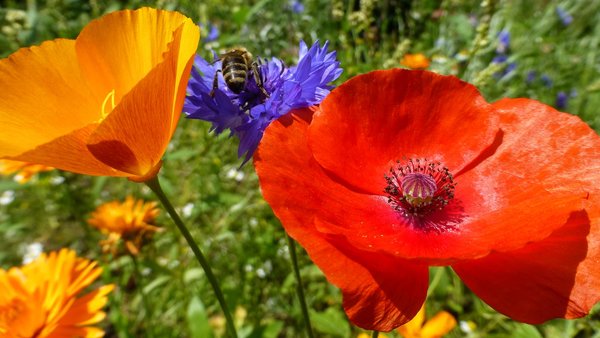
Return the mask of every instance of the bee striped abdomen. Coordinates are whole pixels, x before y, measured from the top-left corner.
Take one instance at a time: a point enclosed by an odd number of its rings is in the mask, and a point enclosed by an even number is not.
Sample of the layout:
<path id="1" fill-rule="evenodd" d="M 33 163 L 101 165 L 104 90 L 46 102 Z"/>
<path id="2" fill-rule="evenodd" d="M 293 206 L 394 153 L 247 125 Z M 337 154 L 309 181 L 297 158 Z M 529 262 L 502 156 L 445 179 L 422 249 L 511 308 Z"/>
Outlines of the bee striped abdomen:
<path id="1" fill-rule="evenodd" d="M 220 55 L 219 59 L 221 62 L 221 69 L 216 71 L 213 80 L 213 88 L 210 93 L 210 97 L 215 97 L 215 92 L 218 87 L 218 72 L 222 73 L 226 85 L 233 93 L 238 94 L 245 90 L 247 80 L 252 77 L 256 82 L 257 87 L 261 91 L 265 98 L 270 96 L 263 87 L 263 83 L 257 62 L 253 62 L 252 58 L 252 54 L 248 52 L 245 48 L 237 48 Z"/>
<path id="2" fill-rule="evenodd" d="M 225 82 L 229 88 L 236 94 L 241 92 L 244 90 L 246 81 L 247 79 L 248 67 L 246 59 L 243 55 L 229 55 L 222 60 L 222 69 L 223 75 Z"/>

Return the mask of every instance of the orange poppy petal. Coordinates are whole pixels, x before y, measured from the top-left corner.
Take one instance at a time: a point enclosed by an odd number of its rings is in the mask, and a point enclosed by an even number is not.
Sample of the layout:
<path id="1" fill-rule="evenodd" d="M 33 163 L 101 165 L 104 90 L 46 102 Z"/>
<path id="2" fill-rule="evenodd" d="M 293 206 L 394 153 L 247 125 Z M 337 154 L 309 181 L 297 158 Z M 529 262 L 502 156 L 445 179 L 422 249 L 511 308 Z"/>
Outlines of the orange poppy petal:
<path id="1" fill-rule="evenodd" d="M 61 169 L 81 174 L 101 176 L 119 176 L 123 177 L 131 175 L 117 170 L 116 170 L 99 161 L 88 149 L 85 143 L 97 126 L 91 123 L 90 125 L 59 137 L 45 144 L 39 146 L 18 156 L 12 157 L 12 159 L 23 161 L 28 161 L 34 163 L 39 163 Z"/>
<path id="2" fill-rule="evenodd" d="M 397 160 L 403 161 L 409 158 L 425 158 L 442 162 L 454 174 L 470 163 L 494 141 L 499 127 L 489 113 L 490 106 L 473 86 L 455 78 L 427 72 L 395 69 L 384 71 L 376 71 L 357 76 L 333 90 L 321 104 L 321 113 L 317 113 L 309 128 L 309 143 L 317 162 L 349 185 L 361 191 L 382 195 L 387 184 L 384 176 Z"/>
<path id="3" fill-rule="evenodd" d="M 88 141 L 88 147 L 95 157 L 112 167 L 135 176 L 143 176 L 149 173 L 158 165 L 171 137 L 180 115 L 182 100 L 177 95 L 185 96 L 181 81 L 183 76 L 189 74 L 193 55 L 198 38 L 198 34 L 193 34 L 193 30 L 184 26 L 193 24 L 189 19 L 174 31 L 173 40 L 169 49 L 164 55 L 164 61 L 153 68 L 130 92 L 125 95 L 115 108 L 104 120 L 91 136 Z M 185 50 L 189 55 L 180 55 L 180 45 L 186 45 Z M 187 44 L 191 44 L 194 48 L 190 48 Z M 182 61 L 186 66 L 182 68 Z"/>
<path id="4" fill-rule="evenodd" d="M 115 99 L 117 103 L 143 78 L 154 68 L 166 59 L 163 54 L 169 50 L 169 45 L 173 40 L 173 34 L 182 24 L 193 25 L 189 19 L 180 13 L 149 8 L 141 8 L 137 10 L 126 10 L 113 12 L 93 21 L 86 25 L 77 38 L 76 43 L 77 56 L 85 76 L 93 86 L 98 96 L 105 98 L 108 93 L 115 89 Z M 186 40 L 195 53 L 198 38 Z"/>
<path id="5" fill-rule="evenodd" d="M 75 53 L 75 44 L 73 40 L 58 39 L 46 42 L 39 46 L 21 49 L 5 59 L 0 60 L 0 86 L 3 90 L 0 100 L 0 125 L 2 125 L 2 139 L 0 143 L 0 157 L 14 157 L 44 144 L 51 142 L 57 138 L 85 127 L 99 119 L 101 100 L 94 96 L 82 76 Z M 36 162 L 24 156 L 18 156 L 21 161 Z M 37 162 L 38 163 L 60 167 L 53 164 Z M 79 155 L 75 156 L 79 160 Z"/>
<path id="6" fill-rule="evenodd" d="M 421 338 L 439 338 L 448 333 L 456 327 L 457 323 L 456 319 L 449 313 L 445 311 L 440 311 L 434 316 L 426 322 L 421 331 Z"/>
<path id="7" fill-rule="evenodd" d="M 319 266 L 329 281 L 340 288 L 344 296 L 344 309 L 353 323 L 366 329 L 375 329 L 381 331 L 388 331 L 406 322 L 417 313 L 426 296 L 428 284 L 428 266 L 376 252 L 367 252 L 359 250 L 340 237 L 331 237 L 318 231 L 315 225 L 315 214 L 322 205 L 318 203 L 304 203 L 308 200 L 325 202 L 327 194 L 334 193 L 343 187 L 332 181 L 315 161 L 307 145 L 306 134 L 312 111 L 302 110 L 285 116 L 274 122 L 267 129 L 254 158 L 254 162 L 260 181 L 264 196 L 288 233 L 304 247 L 315 264 Z M 303 171 L 298 171 L 297 167 L 302 167 Z"/>

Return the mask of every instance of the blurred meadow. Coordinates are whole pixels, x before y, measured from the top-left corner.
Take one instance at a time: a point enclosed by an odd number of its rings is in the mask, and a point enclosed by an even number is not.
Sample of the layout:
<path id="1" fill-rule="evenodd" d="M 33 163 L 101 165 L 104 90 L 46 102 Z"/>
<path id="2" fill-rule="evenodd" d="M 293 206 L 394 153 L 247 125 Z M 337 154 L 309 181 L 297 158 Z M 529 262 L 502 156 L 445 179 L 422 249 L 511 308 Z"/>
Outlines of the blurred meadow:
<path id="1" fill-rule="evenodd" d="M 145 6 L 180 11 L 201 25 L 202 39 L 198 53 L 209 59 L 212 49 L 220 52 L 235 46 L 244 46 L 256 56 L 281 58 L 288 64 L 295 64 L 299 41 L 329 40 L 345 71 L 337 84 L 355 75 L 376 69 L 410 66 L 406 54 L 423 54 L 429 70 L 458 76 L 476 85 L 489 102 L 505 97 L 530 97 L 580 117 L 598 131 L 600 126 L 600 0 L 431 1 L 395 0 L 260 0 L 102 1 L 92 0 L 2 1 L 0 8 L 0 53 L 3 58 L 20 48 L 58 37 L 75 38 L 83 26 L 92 19 L 115 10 Z M 155 224 L 165 228 L 153 236 L 135 257 L 103 253 L 99 243 L 105 236 L 86 222 L 98 205 L 130 196 L 150 201 L 155 197 L 147 187 L 118 178 L 84 176 L 56 170 L 36 174 L 30 181 L 22 185 L 9 176 L 0 179 L 0 268 L 20 265 L 35 243 L 41 244 L 45 252 L 69 246 L 82 257 L 98 260 L 104 268 L 101 282 L 117 284 L 107 307 L 108 317 L 102 324 L 108 337 L 222 337 L 225 327 L 220 308 L 202 270 L 163 208 Z M 217 137 L 209 131 L 209 123 L 183 118 L 164 158 L 161 174 L 163 188 L 186 222 L 214 269 L 235 317 L 240 337 L 305 337 L 285 233 L 261 195 L 251 162 L 241 167 L 237 155 L 237 141 L 225 133 Z M 574 321 L 554 320 L 538 326 L 521 324 L 499 314 L 475 297 L 449 268 L 434 268 L 431 274 L 430 293 L 426 306 L 428 317 L 443 309 L 451 313 L 459 323 L 446 337 L 600 337 L 600 308 L 596 307 L 589 316 Z M 363 331 L 350 325 L 341 306 L 341 296 L 298 246 L 304 288 L 316 337 L 358 337 Z M 396 331 L 386 337 L 401 337 Z"/>

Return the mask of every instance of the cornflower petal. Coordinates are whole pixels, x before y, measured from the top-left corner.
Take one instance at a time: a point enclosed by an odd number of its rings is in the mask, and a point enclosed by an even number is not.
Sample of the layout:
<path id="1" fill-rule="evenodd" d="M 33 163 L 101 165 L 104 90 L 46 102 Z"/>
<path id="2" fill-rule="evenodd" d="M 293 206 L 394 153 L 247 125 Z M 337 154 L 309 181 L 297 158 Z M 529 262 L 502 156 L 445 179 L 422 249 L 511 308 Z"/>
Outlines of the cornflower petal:
<path id="1" fill-rule="evenodd" d="M 259 59 L 258 69 L 265 94 L 253 76 L 247 77 L 244 91 L 238 94 L 233 93 L 224 82 L 222 74 L 218 74 L 218 88 L 213 89 L 213 80 L 216 73 L 221 67 L 220 62 L 210 63 L 200 57 L 196 57 L 195 66 L 188 88 L 188 95 L 184 108 L 188 118 L 201 119 L 212 123 L 212 129 L 218 134 L 227 129 L 240 140 L 238 156 L 244 158 L 244 163 L 251 158 L 262 137 L 265 128 L 274 120 L 286 114 L 292 109 L 308 107 L 319 103 L 333 87 L 328 84 L 338 78 L 342 72 L 334 52 L 328 52 L 328 41 L 321 47 L 317 41 L 309 49 L 305 43 L 300 41 L 298 65 L 287 68 L 281 60 L 274 58 L 267 60 Z M 224 102 L 226 97 L 231 102 Z"/>

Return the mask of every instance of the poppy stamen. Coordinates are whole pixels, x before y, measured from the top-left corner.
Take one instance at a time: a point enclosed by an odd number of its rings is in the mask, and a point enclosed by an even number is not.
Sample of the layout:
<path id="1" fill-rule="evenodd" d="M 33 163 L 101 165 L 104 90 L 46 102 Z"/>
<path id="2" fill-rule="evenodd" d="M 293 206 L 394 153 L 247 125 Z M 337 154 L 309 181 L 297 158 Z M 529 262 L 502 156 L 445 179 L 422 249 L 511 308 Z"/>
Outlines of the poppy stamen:
<path id="1" fill-rule="evenodd" d="M 441 210 L 453 199 L 454 195 L 455 184 L 452 175 L 448 169 L 439 162 L 431 162 L 426 159 L 409 159 L 405 164 L 401 164 L 399 160 L 395 167 L 390 168 L 389 173 L 385 175 L 387 185 L 384 191 L 388 196 L 388 203 L 391 205 L 405 217 L 413 216 L 422 217 L 436 210 Z"/>

